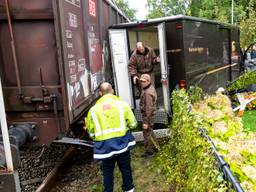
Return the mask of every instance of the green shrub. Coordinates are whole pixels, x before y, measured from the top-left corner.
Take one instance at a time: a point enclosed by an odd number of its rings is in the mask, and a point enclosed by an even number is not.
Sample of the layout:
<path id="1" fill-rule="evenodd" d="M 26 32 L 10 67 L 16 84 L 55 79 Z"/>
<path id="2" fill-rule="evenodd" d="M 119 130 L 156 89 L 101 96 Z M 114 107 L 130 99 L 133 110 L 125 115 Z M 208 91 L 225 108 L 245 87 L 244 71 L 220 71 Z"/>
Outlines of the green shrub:
<path id="1" fill-rule="evenodd" d="M 247 71 L 239 77 L 236 81 L 229 86 L 227 87 L 228 91 L 233 91 L 241 89 L 245 89 L 246 88 L 250 85 L 252 84 L 256 84 L 256 71 Z"/>
<path id="2" fill-rule="evenodd" d="M 207 142 L 200 134 L 198 128 L 200 124 L 200 120 L 192 113 L 190 109 L 191 107 L 190 100 L 185 90 L 175 90 L 172 94 L 172 105 L 173 113 L 172 122 L 169 127 L 170 131 L 170 137 L 166 140 L 166 144 L 162 148 L 157 158 L 158 164 L 161 168 L 161 169 L 168 177 L 167 181 L 170 185 L 170 191 L 194 191 L 198 192 L 213 191 L 227 191 L 226 183 L 223 179 L 222 175 L 219 171 L 211 149 Z"/>

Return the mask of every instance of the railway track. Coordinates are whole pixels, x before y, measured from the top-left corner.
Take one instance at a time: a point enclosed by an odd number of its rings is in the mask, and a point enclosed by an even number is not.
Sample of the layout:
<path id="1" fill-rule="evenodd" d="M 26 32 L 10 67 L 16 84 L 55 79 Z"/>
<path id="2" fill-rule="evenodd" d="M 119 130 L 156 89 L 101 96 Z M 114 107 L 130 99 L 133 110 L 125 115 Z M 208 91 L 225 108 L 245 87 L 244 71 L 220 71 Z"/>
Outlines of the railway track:
<path id="1" fill-rule="evenodd" d="M 20 179 L 21 187 L 22 191 L 27 192 L 34 192 L 51 191 L 53 188 L 58 191 L 62 191 L 61 187 L 65 187 L 69 188 L 71 186 L 65 186 L 65 181 L 70 181 L 79 182 L 80 178 L 84 183 L 84 178 L 94 178 L 95 174 L 97 174 L 99 166 L 95 166 L 95 164 L 93 161 L 92 148 L 85 146 L 77 146 L 68 144 L 58 143 L 53 143 L 49 146 L 36 146 L 30 145 L 22 147 L 21 152 L 21 166 L 18 171 Z M 162 137 L 167 134 L 165 129 L 160 130 L 156 130 L 156 137 Z M 142 132 L 135 132 L 134 135 L 137 141 L 142 141 Z M 94 179 L 88 179 L 93 182 Z M 86 173 L 80 174 L 85 171 L 86 169 Z M 58 185 L 56 189 L 56 184 Z"/>
<path id="2" fill-rule="evenodd" d="M 56 164 L 52 170 L 51 170 L 47 176 L 43 181 L 40 186 L 36 189 L 36 192 L 41 192 L 48 191 L 54 186 L 59 175 L 69 168 L 70 163 L 69 163 L 71 159 L 76 152 L 76 148 L 73 146 L 72 146 L 68 148 L 60 162 L 56 163 Z"/>
<path id="3" fill-rule="evenodd" d="M 66 151 L 60 161 L 56 162 L 55 166 L 52 169 L 47 175 L 40 185 L 36 190 L 36 192 L 40 192 L 51 191 L 51 189 L 55 188 L 56 184 L 61 182 L 62 181 L 72 180 L 76 180 L 77 176 L 72 175 L 72 173 L 76 172 L 77 173 L 81 173 L 83 170 L 83 165 L 86 165 L 92 162 L 92 149 L 83 147 L 70 146 Z M 71 174 L 65 175 L 68 170 Z M 64 191 L 60 188 L 59 186 L 59 191 Z"/>
<path id="4" fill-rule="evenodd" d="M 61 161 L 61 156 L 62 158 L 69 146 L 65 145 L 57 144 L 53 144 L 49 146 L 38 146 L 28 145 L 21 148 L 20 153 L 21 160 L 21 164 L 18 170 L 20 181 L 21 188 L 22 192 L 30 192 L 35 191 L 40 184 L 45 178 L 49 172 L 50 171 Z"/>
<path id="5" fill-rule="evenodd" d="M 99 161 L 93 161 L 93 152 L 91 148 L 80 146 L 77 150 L 77 147 L 74 155 L 73 152 L 68 152 L 64 155 L 66 156 L 63 160 L 63 162 L 55 167 L 42 184 L 38 189 L 37 192 L 42 191 L 62 192 L 69 191 L 75 191 L 88 192 L 92 190 L 91 187 L 93 186 L 97 187 L 101 186 L 101 180 L 102 178 L 100 169 L 100 165 Z M 132 133 L 138 142 L 138 146 L 141 146 L 143 140 L 143 136 L 141 131 L 137 132 Z M 167 133 L 167 129 L 160 129 L 155 131 L 156 137 L 159 138 L 166 137 Z M 49 183 L 49 187 L 44 187 L 45 183 Z M 71 154 L 72 158 L 68 158 L 69 154 Z M 52 181 L 55 181 L 55 184 L 51 184 Z M 57 173 L 60 176 L 56 176 Z M 97 189 L 98 191 L 102 189 Z"/>

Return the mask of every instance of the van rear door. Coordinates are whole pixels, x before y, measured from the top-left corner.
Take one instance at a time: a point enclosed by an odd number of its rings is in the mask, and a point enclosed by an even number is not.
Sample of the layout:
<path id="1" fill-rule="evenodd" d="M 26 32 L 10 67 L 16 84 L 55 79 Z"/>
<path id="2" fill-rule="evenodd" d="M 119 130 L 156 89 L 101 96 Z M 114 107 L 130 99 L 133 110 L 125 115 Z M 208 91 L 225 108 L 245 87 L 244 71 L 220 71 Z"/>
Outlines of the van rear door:
<path id="1" fill-rule="evenodd" d="M 127 31 L 124 29 L 110 29 L 109 32 L 110 47 L 111 51 L 112 61 L 112 66 L 114 75 L 115 89 L 116 94 L 122 98 L 125 101 L 133 108 L 134 108 L 134 104 L 132 92 L 132 88 L 131 79 L 128 72 L 128 63 L 129 59 L 128 52 Z"/>
<path id="2" fill-rule="evenodd" d="M 163 98 L 165 111 L 166 111 L 169 115 L 171 110 L 170 105 L 170 97 L 169 86 L 168 75 L 167 57 L 166 46 L 166 36 L 165 23 L 160 23 L 158 26 L 158 33 L 159 47 L 159 51 L 161 63 L 161 77 L 163 94 Z"/>

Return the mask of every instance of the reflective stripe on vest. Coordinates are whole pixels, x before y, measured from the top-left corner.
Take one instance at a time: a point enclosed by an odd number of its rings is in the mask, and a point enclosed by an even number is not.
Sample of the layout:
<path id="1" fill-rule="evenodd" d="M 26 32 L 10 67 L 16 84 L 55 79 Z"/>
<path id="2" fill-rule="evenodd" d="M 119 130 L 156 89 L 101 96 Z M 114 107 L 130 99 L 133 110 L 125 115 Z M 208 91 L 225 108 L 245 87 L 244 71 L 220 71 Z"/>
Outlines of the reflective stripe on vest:
<path id="1" fill-rule="evenodd" d="M 91 112 L 92 118 L 95 125 L 95 134 L 94 132 L 93 136 L 97 137 L 105 135 L 112 133 L 117 132 L 125 131 L 125 126 L 124 111 L 122 105 L 122 103 L 118 103 L 118 107 L 120 118 L 120 127 L 116 128 L 110 128 L 106 130 L 102 130 L 102 128 L 101 128 L 95 111 L 93 109 Z"/>
<path id="2" fill-rule="evenodd" d="M 135 139 L 134 141 L 130 141 L 126 147 L 122 149 L 117 151 L 113 151 L 109 153 L 105 154 L 93 154 L 94 159 L 103 159 L 108 158 L 114 155 L 123 153 L 124 152 L 128 150 L 129 148 L 130 147 L 135 145 L 136 143 Z"/>

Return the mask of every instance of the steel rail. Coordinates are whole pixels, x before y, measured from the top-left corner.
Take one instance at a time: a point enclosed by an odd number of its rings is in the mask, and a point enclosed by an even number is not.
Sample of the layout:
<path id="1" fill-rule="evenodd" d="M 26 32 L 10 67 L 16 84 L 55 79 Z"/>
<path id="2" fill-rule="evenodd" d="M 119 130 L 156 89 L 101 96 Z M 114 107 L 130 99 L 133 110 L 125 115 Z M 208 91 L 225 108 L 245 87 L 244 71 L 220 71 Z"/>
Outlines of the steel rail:
<path id="1" fill-rule="evenodd" d="M 42 183 L 37 189 L 36 192 L 46 192 L 50 191 L 50 190 L 55 184 L 57 180 L 58 176 L 64 172 L 69 168 L 71 164 L 69 162 L 72 158 L 76 152 L 77 151 L 75 147 L 73 146 L 71 146 L 66 152 L 65 154 L 59 163 L 57 163 L 55 167 L 52 170 L 47 176 Z"/>

